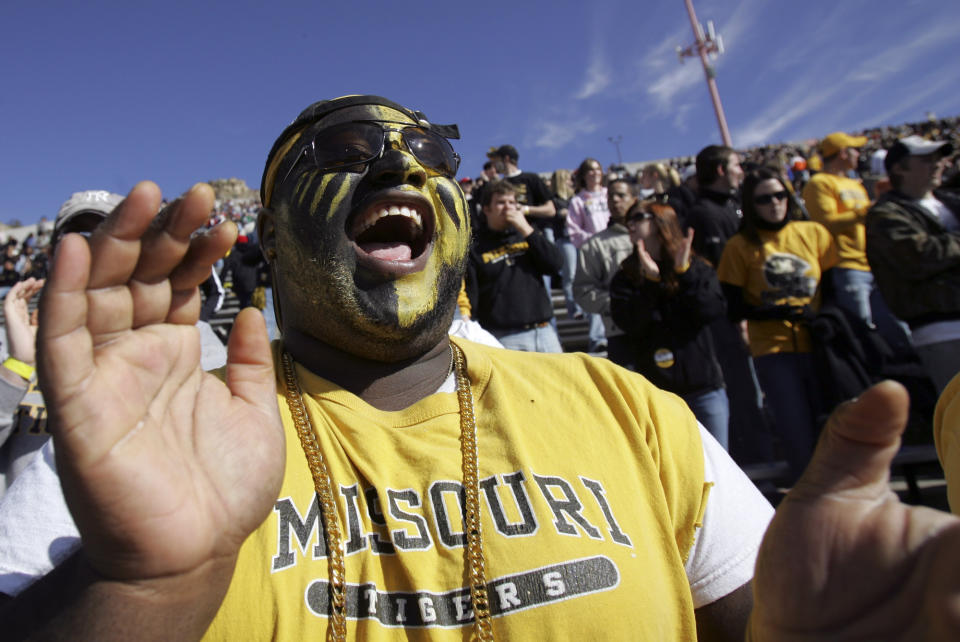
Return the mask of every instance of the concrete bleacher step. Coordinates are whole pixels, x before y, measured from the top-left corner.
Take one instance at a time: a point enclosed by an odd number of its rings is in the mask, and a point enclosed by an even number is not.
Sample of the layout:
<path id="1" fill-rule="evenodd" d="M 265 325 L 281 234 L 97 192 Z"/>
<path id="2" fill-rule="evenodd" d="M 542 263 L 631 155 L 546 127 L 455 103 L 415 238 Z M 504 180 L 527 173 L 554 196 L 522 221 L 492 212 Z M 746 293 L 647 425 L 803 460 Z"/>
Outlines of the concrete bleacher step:
<path id="1" fill-rule="evenodd" d="M 589 343 L 589 322 L 587 317 L 580 319 L 573 318 L 568 315 L 562 290 L 554 288 L 551 292 L 551 300 L 557 324 L 557 332 L 562 346 L 565 352 L 587 351 Z"/>

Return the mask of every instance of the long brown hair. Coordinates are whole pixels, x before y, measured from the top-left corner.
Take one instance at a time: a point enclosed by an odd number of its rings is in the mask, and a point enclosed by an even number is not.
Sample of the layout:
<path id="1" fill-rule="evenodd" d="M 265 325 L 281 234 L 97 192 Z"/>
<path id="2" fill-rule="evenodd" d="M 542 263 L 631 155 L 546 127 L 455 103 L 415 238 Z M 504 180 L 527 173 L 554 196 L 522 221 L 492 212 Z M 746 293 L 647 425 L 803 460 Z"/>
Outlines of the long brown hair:
<path id="1" fill-rule="evenodd" d="M 575 187 L 576 192 L 586 189 L 585 175 L 594 163 L 602 170 L 603 167 L 597 159 L 588 157 L 584 159 L 574 173 Z"/>
<path id="2" fill-rule="evenodd" d="M 741 186 L 743 219 L 739 233 L 754 245 L 762 246 L 762 242 L 759 236 L 757 222 L 760 217 L 756 209 L 756 205 L 753 199 L 756 188 L 763 182 L 771 179 L 779 182 L 784 190 L 788 192 L 787 209 L 784 221 L 788 222 L 802 218 L 796 203 L 792 197 L 792 186 L 776 168 L 762 166 L 752 171 L 747 173 Z"/>
<path id="3" fill-rule="evenodd" d="M 636 213 L 646 213 L 652 215 L 652 221 L 660 246 L 660 257 L 657 261 L 660 272 L 661 281 L 669 292 L 674 293 L 678 289 L 677 275 L 675 269 L 673 256 L 680 250 L 684 242 L 684 238 L 676 212 L 672 207 L 654 199 L 647 199 L 634 204 L 627 213 L 627 221 Z M 693 260 L 693 252 L 690 259 Z"/>

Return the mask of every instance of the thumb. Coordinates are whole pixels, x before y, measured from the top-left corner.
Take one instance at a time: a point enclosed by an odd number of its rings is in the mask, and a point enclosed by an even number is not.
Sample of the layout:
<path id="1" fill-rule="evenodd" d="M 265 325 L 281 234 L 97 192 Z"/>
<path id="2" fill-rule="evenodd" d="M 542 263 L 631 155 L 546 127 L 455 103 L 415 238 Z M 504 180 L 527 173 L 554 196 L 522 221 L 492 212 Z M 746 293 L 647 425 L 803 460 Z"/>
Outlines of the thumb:
<path id="1" fill-rule="evenodd" d="M 228 342 L 228 353 L 226 369 L 226 382 L 232 394 L 262 409 L 276 408 L 276 389 L 272 354 L 267 336 L 265 322 L 260 311 L 254 308 L 246 308 L 239 313 L 235 320 Z"/>
<path id="2" fill-rule="evenodd" d="M 909 397 L 904 387 L 898 383 L 887 380 L 874 385 L 854 400 L 843 403 L 834 410 L 827 422 L 810 463 L 791 494 L 795 496 L 833 494 L 874 496 L 887 491 L 890 464 L 900 445 L 900 436 L 906 425 L 909 406 Z"/>

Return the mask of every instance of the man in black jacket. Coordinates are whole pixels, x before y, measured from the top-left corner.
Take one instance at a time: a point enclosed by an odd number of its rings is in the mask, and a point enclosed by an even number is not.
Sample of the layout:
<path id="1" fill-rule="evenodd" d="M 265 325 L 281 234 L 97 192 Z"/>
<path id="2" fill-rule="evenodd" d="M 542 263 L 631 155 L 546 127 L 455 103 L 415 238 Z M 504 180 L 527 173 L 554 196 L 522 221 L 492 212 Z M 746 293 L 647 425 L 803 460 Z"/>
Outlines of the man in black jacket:
<path id="1" fill-rule="evenodd" d="M 707 260 L 716 268 L 728 239 L 738 232 L 742 216 L 738 191 L 744 177 L 738 154 L 730 147 L 711 145 L 701 150 L 696 157 L 696 174 L 698 186 L 698 198 L 687 213 L 686 224 L 694 230 L 693 249 L 698 256 Z M 772 448 L 761 401 L 761 395 L 751 359 L 738 327 L 726 319 L 718 319 L 711 325 L 717 356 L 729 389 L 731 450 L 739 463 L 762 461 L 770 458 Z"/>
<path id="2" fill-rule="evenodd" d="M 563 264 L 562 252 L 528 222 L 517 204 L 516 188 L 506 180 L 489 185 L 484 191 L 482 205 L 483 219 L 476 232 L 476 239 L 469 255 L 466 283 L 475 319 L 498 338 L 505 347 L 519 350 L 543 352 L 562 352 L 558 337 L 550 322 L 554 314 L 550 297 L 543 283 L 543 276 L 560 270 Z"/>
<path id="3" fill-rule="evenodd" d="M 711 145 L 700 151 L 696 158 L 696 174 L 699 187 L 697 199 L 687 213 L 687 224 L 695 230 L 693 250 L 700 256 L 706 259 L 715 267 L 719 264 L 719 260 L 727 240 L 738 231 L 741 218 L 740 203 L 737 193 L 744 176 L 738 154 L 729 147 Z"/>

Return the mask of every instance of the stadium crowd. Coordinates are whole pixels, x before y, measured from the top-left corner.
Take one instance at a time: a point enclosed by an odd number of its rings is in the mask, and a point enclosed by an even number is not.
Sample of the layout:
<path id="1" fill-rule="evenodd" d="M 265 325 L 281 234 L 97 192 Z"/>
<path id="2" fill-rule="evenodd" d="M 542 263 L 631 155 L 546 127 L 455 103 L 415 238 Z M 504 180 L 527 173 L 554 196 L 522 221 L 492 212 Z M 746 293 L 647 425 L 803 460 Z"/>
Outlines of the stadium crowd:
<path id="1" fill-rule="evenodd" d="M 523 276 L 504 284 L 488 276 L 483 297 L 476 270 L 469 270 L 457 317 L 475 320 L 508 347 L 562 352 L 549 287 L 562 287 L 568 319 L 588 320 L 588 350 L 643 374 L 661 386 L 681 394 L 698 416 L 741 465 L 780 458 L 792 461 L 795 474 L 805 465 L 819 426 L 835 405 L 863 389 L 868 382 L 891 374 L 910 388 L 917 408 L 911 421 L 923 427 L 930 421 L 934 396 L 918 368 L 907 324 L 890 316 L 882 298 L 873 293 L 873 304 L 883 306 L 879 339 L 856 340 L 858 318 L 853 308 L 841 340 L 822 314 L 817 336 L 831 336 L 835 347 L 804 338 L 805 351 L 820 351 L 801 372 L 800 380 L 787 382 L 782 371 L 758 374 L 756 345 L 752 357 L 742 296 L 725 284 L 718 315 L 710 302 L 693 297 L 682 310 L 669 310 L 650 298 L 630 299 L 629 280 L 621 281 L 614 298 L 621 323 L 614 320 L 609 289 L 617 272 L 643 286 L 634 249 L 639 237 L 627 218 L 631 206 L 658 220 L 659 233 L 643 240 L 647 248 L 663 239 L 669 253 L 693 229 L 692 253 L 715 277 L 726 241 L 751 223 L 743 214 L 740 176 L 722 179 L 716 192 L 700 186 L 695 155 L 636 164 L 602 167 L 590 157 L 575 169 L 536 174 L 519 171 L 515 146 L 492 147 L 480 174 L 457 181 L 470 203 L 476 240 L 489 229 L 481 203 L 485 187 L 505 178 L 516 187 L 515 202 L 527 221 L 559 252 L 554 265 L 532 267 L 545 288 L 538 290 Z M 271 339 L 277 336 L 268 268 L 257 243 L 256 220 L 261 205 L 258 193 L 240 197 L 230 194 L 216 199 L 206 228 L 231 220 L 240 229 L 236 245 L 200 287 L 205 300 L 200 319 L 207 322 L 219 314 L 227 290 L 232 290 L 242 308 L 252 304 L 264 311 Z M 861 204 L 859 229 L 868 204 L 891 188 L 883 160 L 896 141 L 911 136 L 948 141 L 960 141 L 960 116 L 865 130 L 847 135 L 856 142 L 857 156 L 840 170 L 864 187 L 869 200 Z M 790 218 L 809 220 L 811 216 L 803 195 L 810 178 L 825 171 L 822 141 L 767 145 L 735 150 L 743 173 L 772 168 L 789 193 Z M 27 236 L 7 232 L 0 289 L 3 295 L 18 281 L 45 279 L 54 227 L 45 217 Z M 812 327 L 822 304 L 829 310 L 837 297 L 843 302 L 843 286 L 825 289 L 827 302 L 818 286 L 797 326 Z M 797 407 L 810 414 L 810 430 L 788 430 L 785 435 L 802 433 L 801 446 L 791 445 L 774 426 L 797 421 Z M 955 162 L 943 170 L 942 188 L 960 188 L 960 170 Z M 676 343 L 679 323 L 693 322 L 681 351 L 665 348 Z M 663 208 L 652 214 L 652 203 L 668 206 L 675 221 L 663 221 Z M 859 242 L 861 271 L 868 272 L 863 238 Z M 874 330 L 873 319 L 866 312 L 858 319 Z M 726 162 L 728 153 L 711 146 L 716 158 Z M 941 391 L 950 376 L 940 375 L 935 386 Z M 716 317 L 740 316 L 730 323 Z M 488 290 L 495 285 L 498 294 L 492 298 Z M 787 409 L 776 410 L 779 398 Z M 514 231 L 511 224 L 497 234 Z M 840 341 L 856 345 L 837 348 Z M 731 308 L 729 296 L 739 297 Z M 541 347 L 545 335 L 550 348 Z"/>
<path id="2" fill-rule="evenodd" d="M 552 292 L 562 293 L 567 320 L 583 320 L 589 334 L 588 351 L 636 373 L 683 400 L 705 432 L 701 454 L 711 475 L 728 482 L 724 450 L 740 465 L 784 459 L 790 469 L 776 481 L 793 486 L 811 461 L 819 435 L 836 407 L 885 377 L 900 380 L 914 398 L 912 422 L 930 428 L 938 395 L 960 393 L 951 382 L 960 365 L 960 277 L 960 181 L 960 118 L 950 118 L 850 133 L 834 132 L 811 144 L 781 144 L 738 150 L 710 144 L 692 156 L 644 163 L 633 171 L 587 158 L 578 167 L 541 175 L 520 170 L 520 152 L 510 143 L 491 147 L 481 175 L 457 180 L 466 200 L 463 212 L 440 187 L 438 198 L 452 216 L 470 216 L 473 237 L 463 239 L 466 267 L 458 282 L 443 283 L 444 265 L 435 269 L 442 286 L 459 291 L 451 334 L 518 351 L 563 353 Z M 0 535 L 0 593 L 15 596 L 77 552 L 81 537 L 65 505 L 41 496 L 59 495 L 44 399 L 36 377 L 36 315 L 29 312 L 50 271 L 52 250 L 72 231 L 89 237 L 123 197 L 97 191 L 74 194 L 51 224 L 44 223 L 21 241 L 5 240 L 2 276 L 7 358 L 0 369 Z M 273 307 L 283 295 L 296 323 L 310 325 L 291 302 L 307 307 L 306 298 L 275 291 L 277 272 L 277 254 L 284 221 L 257 217 L 274 196 L 264 187 L 260 198 L 218 198 L 200 228 L 215 238 L 228 220 L 240 231 L 225 258 L 215 262 L 200 286 L 203 302 L 196 327 L 205 333 L 231 287 L 240 304 L 261 309 L 271 338 L 279 336 Z M 420 253 L 414 223 L 391 224 L 387 232 L 374 220 L 350 232 L 363 251 L 381 261 L 410 262 Z M 364 132 L 386 145 L 387 131 L 398 131 L 418 163 L 452 179 L 457 170 L 452 156 L 429 150 L 430 132 L 408 129 Z M 752 529 L 752 555 L 739 560 L 734 583 L 694 592 L 692 607 L 698 610 L 726 601 L 748 584 L 762 529 Z M 740 515 L 690 515 L 714 526 L 743 518 L 742 529 L 769 521 L 768 506 L 749 500 Z M 567 489 L 567 504 L 543 489 L 559 526 L 567 513 L 591 539 L 605 537 L 584 520 Z M 442 353 L 444 378 L 459 377 L 463 352 L 475 363 L 486 362 L 488 353 L 467 346 Z M 606 364 L 593 372 L 604 403 L 623 391 L 620 370 Z M 606 501 L 602 484 L 580 477 L 599 502 L 615 543 L 628 543 Z M 263 176 L 283 182 L 301 160 L 284 161 L 276 144 Z M 24 534 L 21 522 L 39 501 L 47 539 Z M 203 341 L 204 369 L 221 366 L 227 358 L 221 344 Z M 418 218 L 413 201 L 385 207 L 379 218 Z M 348 522 L 346 551 L 366 549 L 357 523 Z M 493 369 L 520 389 L 520 367 L 505 368 L 492 357 Z M 220 614 L 209 629 L 227 639 L 237 632 Z M 295 556 L 288 544 L 276 550 L 271 574 Z M 405 608 L 386 593 L 372 601 L 381 609 Z M 274 509 L 287 521 L 304 518 L 294 505 L 284 514 L 281 499 Z M 231 585 L 223 610 L 237 616 L 237 595 Z M 556 370 L 557 390 L 565 390 L 561 376 L 586 377 L 576 369 Z M 709 572 L 683 557 L 687 579 Z M 520 599 L 498 589 L 501 613 Z M 668 418 L 677 410 L 658 397 L 651 403 Z M 568 483 L 559 477 L 536 478 L 542 489 Z M 377 360 L 342 337 L 347 349 L 371 363 Z M 496 506 L 496 477 L 485 492 L 490 507 Z M 334 628 L 337 619 L 332 600 L 323 606 Z M 715 563 L 724 545 L 710 540 L 711 554 Z M 415 538 L 393 530 L 397 547 Z M 720 483 L 715 502 L 733 501 Z M 247 580 L 254 571 L 240 563 L 236 575 Z M 252 317 L 242 312 L 237 326 L 249 329 Z M 446 547 L 457 537 L 438 526 Z M 520 531 L 529 524 L 505 524 L 504 532 Z M 337 517 L 323 512 L 324 533 Z M 472 500 L 462 495 L 465 525 Z M 297 535 L 305 553 L 309 530 Z M 463 530 L 464 547 L 472 546 L 468 527 Z M 387 545 L 370 533 L 370 547 Z M 477 637 L 484 616 L 477 605 Z M 692 510 L 680 501 L 669 510 Z M 376 104 L 407 113 L 388 101 Z M 434 509 L 446 502 L 439 490 Z M 356 162 L 380 163 L 376 155 Z M 383 523 L 371 505 L 372 522 Z M 385 399 L 399 396 L 394 384 Z"/>

